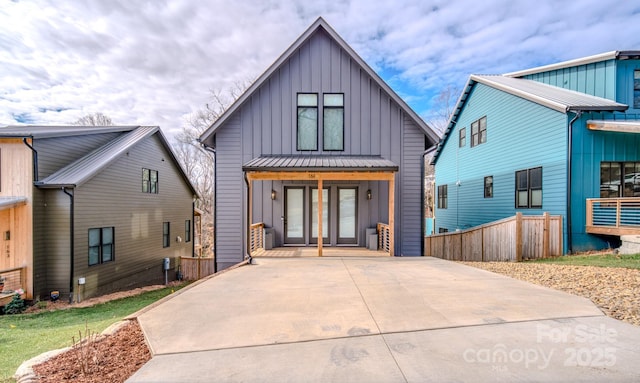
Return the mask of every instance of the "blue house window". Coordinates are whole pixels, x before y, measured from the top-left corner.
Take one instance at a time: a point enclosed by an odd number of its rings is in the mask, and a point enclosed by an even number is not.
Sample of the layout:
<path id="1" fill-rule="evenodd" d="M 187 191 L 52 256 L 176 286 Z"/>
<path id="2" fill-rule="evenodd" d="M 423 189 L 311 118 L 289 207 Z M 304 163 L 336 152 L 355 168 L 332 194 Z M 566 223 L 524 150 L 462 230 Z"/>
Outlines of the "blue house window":
<path id="1" fill-rule="evenodd" d="M 313 151 L 317 150 L 318 146 L 318 95 L 315 93 L 299 93 L 297 96 L 297 150 L 300 151 L 308 150 Z"/>
<path id="2" fill-rule="evenodd" d="M 437 207 L 441 209 L 447 209 L 448 200 L 447 191 L 447 185 L 441 185 L 437 187 L 438 196 L 437 203 Z"/>
<path id="3" fill-rule="evenodd" d="M 542 208 L 542 167 L 537 167 L 516 172 L 516 208 Z"/>
<path id="4" fill-rule="evenodd" d="M 471 143 L 471 147 L 479 145 L 486 142 L 487 136 L 486 138 L 487 132 L 487 120 L 486 116 L 474 121 L 471 125 L 471 136 L 472 134 Z"/>
<path id="5" fill-rule="evenodd" d="M 459 132 L 459 147 L 463 147 L 466 146 L 466 128 L 461 128 Z"/>
<path id="6" fill-rule="evenodd" d="M 640 162 L 601 162 L 600 169 L 600 198 L 636 197 L 640 196 Z"/>
<path id="7" fill-rule="evenodd" d="M 493 196 L 493 176 L 486 176 L 488 177 L 484 177 L 484 198 L 492 198 Z"/>
<path id="8" fill-rule="evenodd" d="M 634 85 L 633 104 L 635 109 L 640 109 L 640 70 L 634 70 Z"/>
<path id="9" fill-rule="evenodd" d="M 95 265 L 115 260 L 114 259 L 114 227 L 106 227 L 102 228 L 90 228 L 88 234 L 88 242 L 89 246 L 88 250 L 89 258 L 89 265 Z"/>
<path id="10" fill-rule="evenodd" d="M 327 93 L 323 95 L 323 150 L 328 151 L 344 151 L 344 94 L 333 94 Z"/>

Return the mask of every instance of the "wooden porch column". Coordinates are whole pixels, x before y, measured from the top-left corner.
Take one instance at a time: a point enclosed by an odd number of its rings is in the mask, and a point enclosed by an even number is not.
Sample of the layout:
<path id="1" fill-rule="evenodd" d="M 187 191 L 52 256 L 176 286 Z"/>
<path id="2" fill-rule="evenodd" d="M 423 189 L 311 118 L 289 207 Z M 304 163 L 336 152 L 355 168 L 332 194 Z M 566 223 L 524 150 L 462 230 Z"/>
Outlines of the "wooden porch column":
<path id="1" fill-rule="evenodd" d="M 389 204 L 388 202 L 389 210 L 388 214 L 389 216 L 389 255 L 394 257 L 394 230 L 395 198 L 394 194 L 395 190 L 395 174 L 392 174 L 390 180 L 388 181 L 389 191 Z"/>
<path id="2" fill-rule="evenodd" d="M 318 227 L 317 231 L 318 243 L 318 256 L 322 256 L 323 240 L 323 230 L 322 232 L 323 224 L 323 201 L 322 197 L 323 193 L 323 182 L 321 177 L 318 180 L 317 193 L 318 191 L 318 218 L 317 223 Z"/>
<path id="3" fill-rule="evenodd" d="M 247 235 L 246 244 L 247 248 L 246 251 L 250 256 L 252 255 L 251 246 L 251 226 L 253 218 L 252 213 L 252 206 L 253 202 L 252 195 L 252 189 L 253 181 L 249 176 L 247 185 L 248 187 L 248 208 L 247 206 L 248 211 L 247 215 L 248 215 L 247 229 L 246 234 Z"/>

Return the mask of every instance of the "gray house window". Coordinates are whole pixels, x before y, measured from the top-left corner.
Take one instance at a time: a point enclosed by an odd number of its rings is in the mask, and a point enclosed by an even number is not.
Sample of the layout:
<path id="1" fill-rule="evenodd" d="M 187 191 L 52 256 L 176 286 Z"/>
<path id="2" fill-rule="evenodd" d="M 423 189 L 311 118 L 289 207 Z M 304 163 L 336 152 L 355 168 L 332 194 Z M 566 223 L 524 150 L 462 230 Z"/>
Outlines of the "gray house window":
<path id="1" fill-rule="evenodd" d="M 149 169 L 143 168 L 142 179 L 142 192 L 147 193 L 158 194 L 158 171 Z"/>
<path id="2" fill-rule="evenodd" d="M 525 170 L 517 171 L 516 174 L 516 208 L 542 208 L 542 167 L 538 167 Z"/>
<path id="3" fill-rule="evenodd" d="M 327 93 L 323 95 L 323 150 L 328 151 L 344 151 L 344 94 L 331 94 Z"/>
<path id="4" fill-rule="evenodd" d="M 466 128 L 461 128 L 459 132 L 459 147 L 463 147 L 466 146 Z"/>
<path id="5" fill-rule="evenodd" d="M 318 136 L 317 132 L 318 128 L 318 95 L 315 93 L 299 93 L 297 96 L 297 150 L 301 151 L 306 150 L 317 150 L 318 146 Z"/>
<path id="6" fill-rule="evenodd" d="M 633 99 L 633 104 L 635 109 L 640 109 L 640 70 L 634 70 L 634 85 L 633 90 L 634 88 Z"/>
<path id="7" fill-rule="evenodd" d="M 492 198 L 493 196 L 493 176 L 486 176 L 488 177 L 484 177 L 484 198 Z"/>
<path id="8" fill-rule="evenodd" d="M 163 248 L 167 248 L 170 247 L 170 222 L 163 222 Z"/>
<path id="9" fill-rule="evenodd" d="M 93 228 L 89 229 L 88 237 L 89 249 L 88 253 L 89 255 L 89 265 L 95 265 L 115 260 L 114 259 L 114 227 L 106 227 L 102 228 Z"/>
<path id="10" fill-rule="evenodd" d="M 476 121 L 471 124 L 471 136 L 472 134 L 471 147 L 479 145 L 486 142 L 487 118 L 485 116 Z"/>
<path id="11" fill-rule="evenodd" d="M 185 220 L 185 242 L 190 242 L 191 240 L 191 221 L 189 220 Z"/>
<path id="12" fill-rule="evenodd" d="M 439 185 L 437 189 L 438 194 L 437 198 L 437 207 L 441 209 L 447 209 L 448 200 L 447 193 L 447 185 Z"/>

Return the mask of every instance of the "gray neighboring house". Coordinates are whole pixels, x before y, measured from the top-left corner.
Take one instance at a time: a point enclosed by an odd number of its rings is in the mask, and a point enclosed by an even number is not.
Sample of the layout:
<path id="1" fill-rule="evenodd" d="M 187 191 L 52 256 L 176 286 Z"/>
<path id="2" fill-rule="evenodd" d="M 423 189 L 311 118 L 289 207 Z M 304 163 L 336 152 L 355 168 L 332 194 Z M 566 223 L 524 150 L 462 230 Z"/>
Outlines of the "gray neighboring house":
<path id="1" fill-rule="evenodd" d="M 163 259 L 170 258 L 169 277 L 173 279 L 179 256 L 193 256 L 194 238 L 194 203 L 197 193 L 177 161 L 166 139 L 158 127 L 136 126 L 85 127 L 71 126 L 13 126 L 0 129 L 0 148 L 2 156 L 2 198 L 23 201 L 6 224 L 15 231 L 7 245 L 16 264 L 6 264 L 1 268 L 24 267 L 26 271 L 26 290 L 28 299 L 46 299 L 52 291 L 60 291 L 61 297 L 78 300 L 127 288 L 164 282 Z"/>
<path id="2" fill-rule="evenodd" d="M 250 225 L 262 222 L 273 234 L 273 246 L 317 246 L 320 256 L 323 246 L 365 246 L 367 228 L 376 227 L 377 223 L 390 224 L 390 255 L 418 256 L 423 254 L 423 154 L 440 140 L 437 134 L 389 87 L 323 19 L 319 18 L 294 42 L 200 138 L 201 144 L 215 152 L 216 168 L 215 228 L 216 232 L 215 253 L 218 269 L 223 269 L 243 260 L 249 255 Z"/>

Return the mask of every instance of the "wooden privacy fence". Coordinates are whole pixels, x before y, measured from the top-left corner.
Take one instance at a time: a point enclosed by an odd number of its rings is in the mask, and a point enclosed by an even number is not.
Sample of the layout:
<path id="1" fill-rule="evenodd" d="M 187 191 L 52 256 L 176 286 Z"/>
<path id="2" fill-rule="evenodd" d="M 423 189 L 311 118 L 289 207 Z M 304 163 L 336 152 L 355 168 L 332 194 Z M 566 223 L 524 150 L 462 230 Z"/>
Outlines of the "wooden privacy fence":
<path id="1" fill-rule="evenodd" d="M 459 261 L 520 261 L 524 259 L 536 259 L 562 255 L 563 251 L 562 216 L 550 216 L 547 212 L 540 216 L 524 216 L 519 212 L 515 216 L 462 231 L 437 234 L 425 237 L 425 256 L 432 256 L 443 259 Z"/>
<path id="2" fill-rule="evenodd" d="M 183 279 L 192 281 L 194 280 L 198 280 L 207 276 L 214 274 L 215 264 L 214 266 L 215 258 L 211 257 L 204 258 L 198 257 L 181 257 L 181 270 L 183 275 Z"/>

